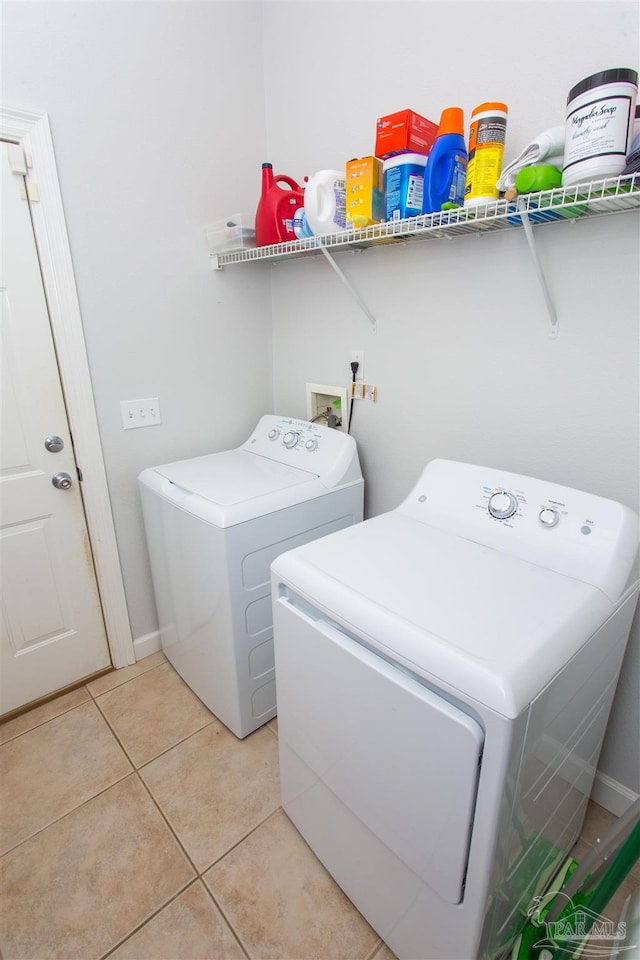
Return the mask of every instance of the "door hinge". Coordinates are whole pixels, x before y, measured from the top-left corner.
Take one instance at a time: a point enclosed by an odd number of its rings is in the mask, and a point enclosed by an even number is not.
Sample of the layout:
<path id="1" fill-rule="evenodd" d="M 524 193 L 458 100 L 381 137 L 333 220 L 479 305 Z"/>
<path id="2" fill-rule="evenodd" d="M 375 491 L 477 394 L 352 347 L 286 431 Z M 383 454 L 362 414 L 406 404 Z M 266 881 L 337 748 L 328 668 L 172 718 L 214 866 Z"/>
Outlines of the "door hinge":
<path id="1" fill-rule="evenodd" d="M 8 159 L 11 172 L 25 177 L 27 173 L 27 163 L 24 151 L 21 144 L 7 143 L 7 147 Z"/>
<path id="2" fill-rule="evenodd" d="M 31 202 L 39 202 L 40 198 L 38 184 L 24 180 L 20 187 L 19 192 L 21 199 L 26 200 L 28 199 Z"/>
<path id="3" fill-rule="evenodd" d="M 8 159 L 11 172 L 22 178 L 19 187 L 19 194 L 21 199 L 31 202 L 39 202 L 40 199 L 38 186 L 36 182 L 26 180 L 28 169 L 31 165 L 30 159 L 25 153 L 21 145 L 7 142 Z"/>

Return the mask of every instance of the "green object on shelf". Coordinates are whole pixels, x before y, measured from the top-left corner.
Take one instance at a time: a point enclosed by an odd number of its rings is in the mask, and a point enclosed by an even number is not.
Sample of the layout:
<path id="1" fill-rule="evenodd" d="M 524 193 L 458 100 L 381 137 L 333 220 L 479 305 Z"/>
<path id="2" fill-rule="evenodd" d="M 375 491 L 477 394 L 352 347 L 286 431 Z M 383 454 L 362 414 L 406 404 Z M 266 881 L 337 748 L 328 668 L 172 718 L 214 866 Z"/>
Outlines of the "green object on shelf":
<path id="1" fill-rule="evenodd" d="M 527 166 L 519 171 L 515 179 L 515 187 L 518 193 L 530 193 L 553 189 L 561 186 L 562 182 L 562 171 L 553 165 L 537 165 Z"/>

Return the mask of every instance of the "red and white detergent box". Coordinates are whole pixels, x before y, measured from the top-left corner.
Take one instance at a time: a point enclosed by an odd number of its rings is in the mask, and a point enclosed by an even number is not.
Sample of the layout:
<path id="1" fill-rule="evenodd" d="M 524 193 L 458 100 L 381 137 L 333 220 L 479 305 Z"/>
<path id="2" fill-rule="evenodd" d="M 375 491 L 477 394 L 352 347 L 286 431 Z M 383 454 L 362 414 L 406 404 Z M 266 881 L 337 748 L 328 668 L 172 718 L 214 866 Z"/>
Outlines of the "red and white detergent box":
<path id="1" fill-rule="evenodd" d="M 407 109 L 376 119 L 376 135 L 375 156 L 382 159 L 406 152 L 428 154 L 437 136 L 438 124 L 433 122 L 411 110 Z"/>

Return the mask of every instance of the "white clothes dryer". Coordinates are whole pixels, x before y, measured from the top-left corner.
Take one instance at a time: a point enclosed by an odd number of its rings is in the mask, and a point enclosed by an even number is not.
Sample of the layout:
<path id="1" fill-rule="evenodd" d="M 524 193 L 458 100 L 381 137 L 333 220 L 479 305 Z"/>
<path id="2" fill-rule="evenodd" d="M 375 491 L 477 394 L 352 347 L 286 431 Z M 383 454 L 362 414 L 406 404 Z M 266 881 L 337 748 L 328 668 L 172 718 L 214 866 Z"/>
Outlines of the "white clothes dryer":
<path id="1" fill-rule="evenodd" d="M 270 565 L 278 553 L 363 520 L 363 482 L 355 441 L 346 433 L 304 421 L 268 415 L 262 417 L 250 437 L 240 448 L 146 469 L 138 476 L 162 647 L 168 659 L 193 691 L 236 736 L 241 739 L 276 715 L 270 584 Z"/>
<path id="2" fill-rule="evenodd" d="M 280 556 L 272 566 L 281 786 L 284 810 L 350 899 L 401 960 L 467 960 L 502 956 L 522 927 L 534 896 L 541 892 L 579 836 L 638 596 L 638 517 L 621 504 L 557 485 L 493 469 L 441 460 L 428 464 L 413 491 L 397 509 Z"/>

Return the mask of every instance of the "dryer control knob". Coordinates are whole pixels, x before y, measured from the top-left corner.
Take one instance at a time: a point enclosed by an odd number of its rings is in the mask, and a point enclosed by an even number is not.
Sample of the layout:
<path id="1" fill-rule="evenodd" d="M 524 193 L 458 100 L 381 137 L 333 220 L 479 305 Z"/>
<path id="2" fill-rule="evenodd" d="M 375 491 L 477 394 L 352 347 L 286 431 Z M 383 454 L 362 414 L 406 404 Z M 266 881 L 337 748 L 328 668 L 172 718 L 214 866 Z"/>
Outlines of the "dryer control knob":
<path id="1" fill-rule="evenodd" d="M 299 433 L 292 431 L 288 431 L 283 438 L 283 443 L 286 448 L 291 448 L 295 447 L 297 443 L 299 438 Z"/>
<path id="2" fill-rule="evenodd" d="M 489 500 L 488 509 L 491 516 L 498 519 L 506 519 L 512 516 L 516 513 L 518 506 L 517 498 L 510 493 L 503 491 L 498 491 L 491 496 Z"/>
<path id="3" fill-rule="evenodd" d="M 549 508 L 544 508 L 539 512 L 538 518 L 541 524 L 546 527 L 553 527 L 559 523 L 559 514 L 555 509 Z"/>
<path id="4" fill-rule="evenodd" d="M 305 444 L 305 449 L 310 452 L 316 450 L 318 446 L 318 441 L 315 439 L 309 439 Z"/>
<path id="5" fill-rule="evenodd" d="M 273 441 L 276 440 L 279 435 L 280 431 L 276 428 L 272 428 L 269 432 L 268 434 L 268 438 Z"/>

